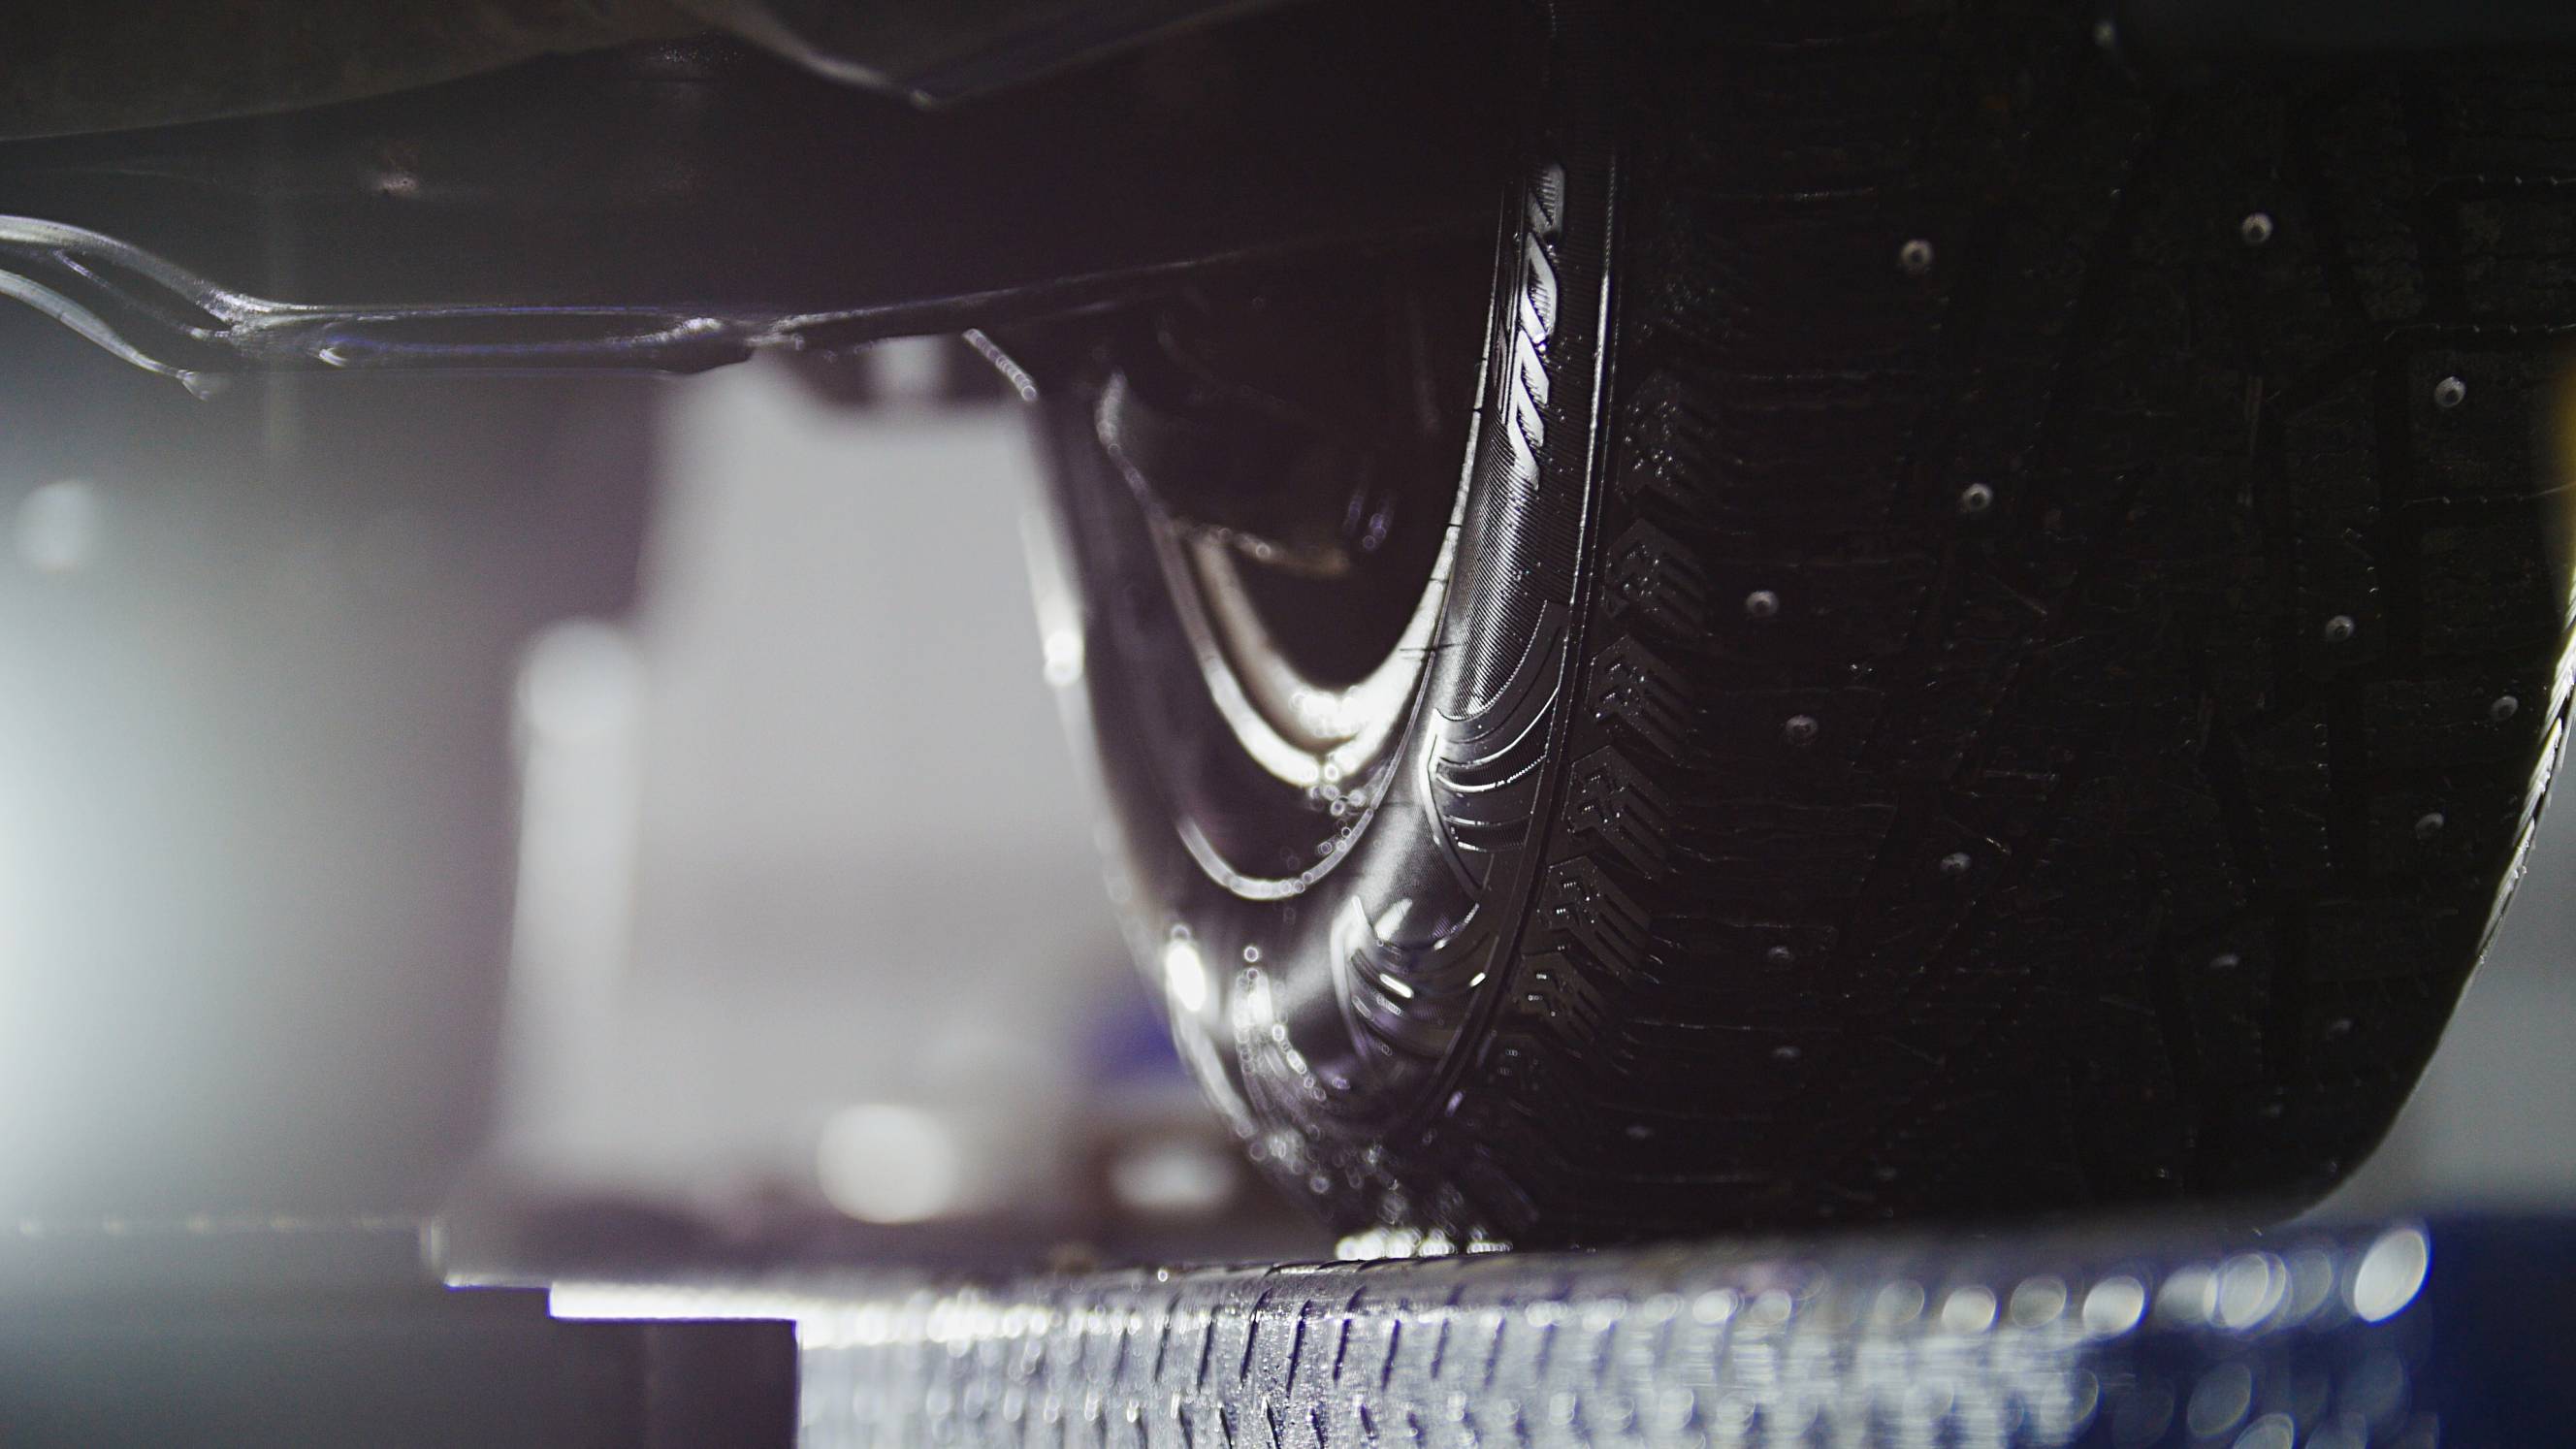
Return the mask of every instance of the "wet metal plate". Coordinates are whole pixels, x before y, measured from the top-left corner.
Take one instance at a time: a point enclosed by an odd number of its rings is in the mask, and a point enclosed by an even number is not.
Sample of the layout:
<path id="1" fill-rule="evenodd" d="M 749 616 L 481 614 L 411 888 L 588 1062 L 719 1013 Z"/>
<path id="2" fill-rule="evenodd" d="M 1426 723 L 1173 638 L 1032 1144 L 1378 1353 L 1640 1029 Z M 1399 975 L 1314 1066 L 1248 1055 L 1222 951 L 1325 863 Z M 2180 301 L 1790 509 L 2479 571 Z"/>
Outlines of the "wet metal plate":
<path id="1" fill-rule="evenodd" d="M 2225 1233 L 2093 1233 L 1983 1240 L 1850 1238 L 1764 1246 L 1702 1245 L 1600 1254 L 1489 1254 L 1310 1266 L 1138 1271 L 973 1283 L 799 1274 L 675 1283 L 565 1283 L 553 1290 L 559 1317 L 793 1318 L 801 1347 L 801 1441 L 808 1444 L 1338 1445 L 2195 1446 L 2259 1449 L 2535 1445 L 2567 1441 L 2576 1234 L 2561 1224 L 2486 1221 Z"/>

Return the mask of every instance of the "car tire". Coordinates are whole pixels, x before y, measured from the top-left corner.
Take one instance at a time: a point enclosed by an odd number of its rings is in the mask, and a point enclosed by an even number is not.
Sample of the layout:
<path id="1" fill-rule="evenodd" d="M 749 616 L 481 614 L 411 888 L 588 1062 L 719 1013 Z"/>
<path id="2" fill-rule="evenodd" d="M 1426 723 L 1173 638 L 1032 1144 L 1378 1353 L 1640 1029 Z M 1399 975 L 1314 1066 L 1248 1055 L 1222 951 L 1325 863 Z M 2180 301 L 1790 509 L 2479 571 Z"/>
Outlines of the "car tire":
<path id="1" fill-rule="evenodd" d="M 2272 1207 L 2315 1199 L 2369 1152 L 2406 1098 L 2487 939 L 2529 842 L 2568 713 L 2561 349 L 2576 310 L 2576 65 L 2503 61 L 2159 86 L 2127 72 L 2079 6 L 1887 3 L 1540 8 L 1518 92 L 1529 131 L 1500 232 L 1473 434 L 1431 636 L 1397 728 L 1363 767 L 1296 780 L 1247 751 L 1157 538 L 1171 511 L 1125 452 L 1117 347 L 1088 351 L 1041 403 L 1064 576 L 1051 648 L 1107 785 L 1120 904 L 1185 1057 L 1260 1163 L 1340 1228 L 1382 1246 L 1594 1243 L 1678 1232 L 2224 1200 Z"/>

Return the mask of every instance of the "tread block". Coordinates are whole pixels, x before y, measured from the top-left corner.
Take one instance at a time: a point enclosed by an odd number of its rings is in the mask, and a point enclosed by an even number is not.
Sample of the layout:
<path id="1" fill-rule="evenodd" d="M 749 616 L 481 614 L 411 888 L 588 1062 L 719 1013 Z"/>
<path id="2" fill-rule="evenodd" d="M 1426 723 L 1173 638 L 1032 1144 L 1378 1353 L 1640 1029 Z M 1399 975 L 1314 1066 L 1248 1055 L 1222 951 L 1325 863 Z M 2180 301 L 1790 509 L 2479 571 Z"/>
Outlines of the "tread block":
<path id="1" fill-rule="evenodd" d="M 2223 1096 L 2208 1112 L 2209 1158 L 2218 1161 L 2261 1161 L 2270 1164 L 2280 1191 L 2322 1192 L 2341 1170 L 2367 1152 L 2404 1096 L 2407 1084 L 2391 1073 L 2375 1072 L 2323 1079 L 2311 1073 L 2289 1083 L 2267 1083 Z"/>
<path id="2" fill-rule="evenodd" d="M 2336 305 L 2330 268 L 2333 264 L 2318 210 L 2301 190 L 2277 184 L 2261 187 L 2248 201 L 2248 214 L 2258 211 L 2271 219 L 2275 231 L 2261 249 L 2247 249 L 2240 263 L 2248 272 L 2259 329 L 2257 340 L 2264 367 L 2275 383 L 2309 375 L 2337 356 L 2360 351 L 2372 333 L 2347 310 Z"/>
<path id="3" fill-rule="evenodd" d="M 2461 174 L 2549 173 L 2563 169 L 2576 148 L 2576 88 L 2564 66 L 2526 60 L 2502 62 L 2454 72 L 2432 96 L 2446 134 L 2448 164 Z"/>
<path id="4" fill-rule="evenodd" d="M 1610 546 L 1602 580 L 1604 606 L 1613 618 L 1632 616 L 1637 625 L 1669 637 L 1692 638 L 1706 628 L 1709 616 L 1709 583 L 1693 551 L 1650 522 L 1638 521 Z"/>
<path id="5" fill-rule="evenodd" d="M 1556 863 L 1549 869 L 1539 894 L 1537 919 L 1543 931 L 1582 950 L 1593 964 L 1623 979 L 1633 978 L 1646 964 L 1650 942 L 1648 913 L 1588 858 L 1577 858 Z"/>
<path id="6" fill-rule="evenodd" d="M 2271 879 L 2287 889 L 2306 889 L 2323 880 L 2332 863 L 2329 841 L 2332 778 L 2328 753 L 2328 729 L 2321 712 L 2313 707 L 2262 726 L 2239 732 L 2238 752 Z"/>
<path id="7" fill-rule="evenodd" d="M 2425 679 L 2374 680 L 2361 687 L 2367 765 L 2373 770 L 2421 770 L 2467 763 L 2512 759 L 2531 749 L 2529 723 L 2521 718 L 2523 710 L 2549 708 L 2553 681 L 2536 668 L 2473 673 Z"/>
<path id="8" fill-rule="evenodd" d="M 1873 688 L 1785 688 L 1746 687 L 1722 691 L 1704 712 L 1704 753 L 1697 762 L 1718 768 L 1797 772 L 1804 777 L 1831 776 L 1856 755 L 1871 732 L 1885 702 L 1884 691 Z"/>
<path id="9" fill-rule="evenodd" d="M 1564 816 L 1568 834 L 1617 855 L 1640 873 L 1651 876 L 1670 865 L 1673 813 L 1670 799 L 1646 774 L 1615 747 L 1605 746 L 1578 760 L 1572 768 Z"/>
<path id="10" fill-rule="evenodd" d="M 2410 454 L 2418 488 L 2425 496 L 2452 501 L 2484 501 L 2527 498 L 2570 481 L 2566 465 L 2548 466 L 2559 454 L 2549 446 L 2545 430 L 2557 412 L 2552 395 L 2561 372 L 2557 358 L 2547 353 L 2435 351 L 2418 354 L 2408 364 L 2405 381 L 2411 427 Z M 2465 385 L 2453 406 L 2441 404 L 2452 381 Z M 2561 258 L 2560 271 L 2575 273 Z"/>
<path id="11" fill-rule="evenodd" d="M 2539 530 L 2526 524 L 2430 528 L 2419 537 L 2417 570 L 2421 581 L 2423 649 L 2434 655 L 2484 654 L 2555 640 L 2564 611 L 2565 592 L 2559 566 L 2547 557 L 2547 539 Z"/>
<path id="12" fill-rule="evenodd" d="M 1938 560 L 1924 554 L 1887 557 L 1789 561 L 1745 558 L 1717 559 L 1709 567 L 1715 597 L 1727 603 L 1727 638 L 1745 650 L 1794 664 L 1886 657 L 1900 652 L 1911 638 L 1940 569 Z M 1758 591 L 1773 597 L 1773 612 L 1755 618 L 1745 605 Z"/>
<path id="13" fill-rule="evenodd" d="M 1589 715 L 1598 722 L 1619 721 L 1648 747 L 1668 760 L 1679 760 L 1685 753 L 1692 722 L 1685 692 L 1687 677 L 1679 668 L 1659 657 L 1633 636 L 1619 638 L 1592 662 Z"/>
<path id="14" fill-rule="evenodd" d="M 2506 194 L 2471 197 L 2459 203 L 2454 224 L 2463 238 L 2462 285 L 2472 314 L 2515 318 L 2576 312 L 2576 276 L 2566 263 L 2576 252 L 2576 183 L 2567 176 L 2516 177 Z"/>
<path id="15" fill-rule="evenodd" d="M 1699 526 L 1715 530 L 1815 531 L 1847 536 L 1883 531 L 1892 507 L 1901 459 L 1920 420 L 1920 408 L 1891 399 L 1909 388 L 1892 376 L 1797 376 L 1733 379 L 1705 395 L 1667 371 L 1640 381 L 1623 430 L 1620 486 L 1629 493 L 1650 492 Z"/>
<path id="16" fill-rule="evenodd" d="M 2268 710 L 2274 702 L 2277 680 L 2271 636 L 2260 604 L 2259 572 L 2204 619 L 2198 655 L 2205 686 L 2222 713 L 2231 720 L 2245 720 Z"/>
<path id="17" fill-rule="evenodd" d="M 2225 1087 L 2247 1087 L 2264 1079 L 2273 1065 L 2267 1050 L 2264 1025 L 2271 1002 L 2276 955 L 2270 919 L 2247 921 L 2173 951 L 2170 969 L 2175 975 L 2199 1073 L 2206 1082 Z"/>
<path id="18" fill-rule="evenodd" d="M 2431 1055 L 2456 993 L 2455 979 L 2383 976 L 2321 983 L 2310 981 L 2298 1023 L 2303 1064 L 2308 1071 L 2331 1077 L 2367 1072 L 2412 1071 Z"/>
<path id="19" fill-rule="evenodd" d="M 2456 975 L 2468 966 L 2460 955 L 2465 918 L 2456 905 L 2404 895 L 2380 895 L 2364 898 L 2341 898 L 2319 902 L 2309 917 L 2306 975 L 2313 984 L 2403 977 Z"/>
<path id="20" fill-rule="evenodd" d="M 1693 346 L 1715 353 L 1758 349 L 1774 368 L 1815 373 L 1819 383 L 1857 370 L 1901 370 L 1924 367 L 1947 297 L 1946 268 L 1920 278 L 1904 274 L 1901 249 L 1920 240 L 1939 250 L 1963 246 L 1965 230 L 1938 201 L 1860 193 L 1815 198 L 1763 198 L 1723 209 L 1722 236 L 1706 223 L 1680 232 L 1685 251 L 1697 251 L 1665 274 L 1664 326 Z"/>
<path id="21" fill-rule="evenodd" d="M 2380 788 L 2372 793 L 2369 808 L 2369 869 L 2376 875 L 2452 873 L 2493 866 L 2512 846 L 2523 818 L 2526 793 L 2519 781 L 2495 778 L 2492 771 L 2471 777 L 2453 776 L 2423 784 Z"/>
<path id="22" fill-rule="evenodd" d="M 2377 660 L 2388 648 L 2389 621 L 2384 602 L 2380 569 L 2364 533 L 2350 526 L 2323 527 L 2298 538 L 2295 551 L 2296 607 L 2293 624 L 2297 632 L 2299 660 L 2308 671 L 2320 673 L 2357 668 Z"/>
<path id="23" fill-rule="evenodd" d="M 1856 898 L 1895 824 L 1899 810 L 1893 802 L 1743 797 L 1705 801 L 1689 812 L 1686 841 L 1698 898 L 1724 907 L 1749 909 L 1766 915 L 1793 907 L 1802 918 L 1827 904 Z"/>
<path id="24" fill-rule="evenodd" d="M 1905 683 L 1910 708 L 1900 715 L 1891 715 L 1882 730 L 1870 740 L 1866 763 L 1894 779 L 1933 783 L 1950 778 L 1995 716 L 1995 708 L 2010 680 L 2006 674 L 1991 668 L 1934 669 Z"/>
<path id="25" fill-rule="evenodd" d="M 2247 899 L 2247 875 L 2230 844 L 2224 808 L 2218 794 L 2194 764 L 2179 761 L 2160 778 L 2147 780 L 2142 787 L 2141 823 L 2147 827 L 2156 846 L 2158 898 L 2163 917 L 2172 930 L 2199 932 L 2236 913 Z"/>
<path id="26" fill-rule="evenodd" d="M 1817 45 L 1801 25 L 1801 45 L 1710 47 L 1705 58 L 1713 70 L 1722 67 L 1727 82 L 1693 96 L 1705 121 L 1689 128 L 1684 143 L 1685 163 L 1693 173 L 1722 177 L 1734 187 L 1803 190 L 1894 181 L 1918 152 L 1927 109 L 1937 97 L 1937 69 L 1926 64 L 1921 46 L 1901 43 L 1905 37 L 1878 31 L 1869 42 Z M 1742 144 L 1751 134 L 1764 137 L 1758 148 Z"/>
<path id="27" fill-rule="evenodd" d="M 2303 177 L 2318 193 L 2343 242 L 2341 262 L 2351 275 L 2364 316 L 2376 324 L 2410 320 L 2424 312 L 2427 294 L 2425 262 L 2411 211 L 2427 180 L 2418 172 L 2397 82 L 2380 80 L 2325 106 L 2309 108 L 2304 118 L 2315 147 L 2314 170 Z"/>
<path id="28" fill-rule="evenodd" d="M 2282 423 L 2282 458 L 2291 511 L 2304 524 L 2364 529 L 2376 520 L 2381 498 L 2378 458 L 2379 429 L 2371 395 L 2374 375 L 2365 373 L 2349 378 L 2319 400 L 2297 411 Z"/>
<path id="29" fill-rule="evenodd" d="M 1784 981 L 1814 978 L 1833 957 L 1841 933 L 1827 920 L 1779 920 L 1744 911 L 1728 914 L 1698 914 L 1666 917 L 1659 925 L 1681 959 L 1696 964 L 1687 972 L 1667 972 L 1667 979 L 1676 986 L 1720 985 L 1746 980 L 1761 980 L 1766 995 Z"/>

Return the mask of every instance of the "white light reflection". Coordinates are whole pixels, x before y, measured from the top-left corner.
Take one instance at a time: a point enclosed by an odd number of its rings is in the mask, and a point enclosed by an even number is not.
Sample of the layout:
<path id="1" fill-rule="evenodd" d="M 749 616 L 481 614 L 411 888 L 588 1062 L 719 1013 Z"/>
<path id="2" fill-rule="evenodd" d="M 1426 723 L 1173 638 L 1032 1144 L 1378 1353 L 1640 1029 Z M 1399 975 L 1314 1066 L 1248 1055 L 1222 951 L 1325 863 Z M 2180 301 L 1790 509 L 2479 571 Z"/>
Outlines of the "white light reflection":
<path id="1" fill-rule="evenodd" d="M 548 1288 L 548 1315 L 562 1321 L 762 1321 L 791 1320 L 837 1308 L 831 1300 L 810 1295 L 741 1289 L 735 1287 L 564 1281 Z"/>
<path id="2" fill-rule="evenodd" d="M 520 774 L 519 869 L 514 913 L 504 1100 L 510 1150 L 537 1160 L 554 1154 L 591 1121 L 611 1078 L 616 1054 L 611 1034 L 629 953 L 640 790 L 645 668 L 640 651 L 626 630 L 595 620 L 575 620 L 553 625 L 534 639 L 522 659 L 515 702 Z"/>
<path id="3" fill-rule="evenodd" d="M 1208 977 L 1204 961 L 1190 937 L 1176 935 L 1169 940 L 1162 954 L 1162 964 L 1167 991 L 1176 1007 L 1182 1012 L 1196 1014 L 1206 1005 L 1209 992 Z"/>
<path id="4" fill-rule="evenodd" d="M 1234 1191 L 1238 1177 L 1231 1159 L 1196 1139 L 1174 1138 L 1148 1142 L 1119 1155 L 1109 1168 L 1109 1184 L 1120 1205 L 1139 1213 L 1167 1216 L 1201 1216 L 1223 1207 Z"/>
<path id="5" fill-rule="evenodd" d="M 817 1171 L 820 1190 L 836 1210 L 862 1221 L 884 1224 L 918 1222 L 938 1217 L 957 1206 L 964 1186 L 964 1159 L 956 1133 L 934 1114 L 916 1107 L 893 1104 L 865 1104 L 844 1109 L 826 1124 L 817 1150 Z"/>
<path id="6" fill-rule="evenodd" d="M 2082 1310 L 2082 1319 L 2087 1332 L 2098 1337 L 2113 1337 L 2132 1330 L 2142 1319 L 2147 1301 L 2144 1285 L 2136 1278 L 2126 1275 L 2116 1275 L 2097 1282 L 2086 1295 Z"/>
<path id="7" fill-rule="evenodd" d="M 31 491 L 19 504 L 14 523 L 14 545 L 22 563 L 41 574 L 70 574 L 86 567 L 95 559 L 101 535 L 101 508 L 95 488 L 85 481 L 68 479 L 47 483 Z"/>
<path id="8" fill-rule="evenodd" d="M 1996 1301 L 1993 1292 L 1981 1286 L 1971 1285 L 1954 1290 L 1944 1302 L 1940 1317 L 1941 1328 L 1950 1333 L 1968 1335 L 1983 1333 L 1993 1325 L 1996 1314 Z"/>
<path id="9" fill-rule="evenodd" d="M 1462 1329 L 1473 1343 L 1499 1343 L 1513 1324 L 1545 1333 L 1578 1324 L 1623 1379 L 1614 1396 L 1586 1406 L 1548 1389 L 1512 1407 L 1553 1427 L 1656 1429 L 1655 1443 L 1714 1426 L 1745 1442 L 1889 1442 L 1968 1445 L 2189 1441 L 2206 1449 L 2356 1449 L 2380 1436 L 2429 1442 L 2430 1416 L 2407 1413 L 2404 1367 L 2384 1349 L 2331 1379 L 2332 1401 L 2277 1381 L 2267 1353 L 2137 1371 L 2076 1335 L 2076 1312 L 2094 1333 L 2131 1331 L 2161 1298 L 2147 1274 L 2114 1273 L 2079 1292 L 2047 1274 L 2014 1285 L 1963 1283 L 1933 1295 L 1938 1305 L 1925 1319 L 1921 1285 L 1900 1279 L 1866 1295 L 1867 1280 L 1797 1292 L 1761 1284 L 1604 1297 L 1581 1287 L 1483 1306 L 1369 1288 L 1369 1342 L 1439 1344 Z M 1037 1366 L 1091 1366 L 1134 1351 L 1140 1331 L 1222 1350 L 1358 1312 L 1343 1282 L 1277 1281 L 1249 1308 L 1221 1279 L 1173 1289 L 1170 1307 L 1146 1305 L 1125 1285 L 1099 1297 L 1074 1286 L 1051 1308 L 966 1291 L 940 1294 L 886 1284 L 799 1316 L 805 1403 L 841 1442 L 999 1441 L 1027 1420 L 1010 1402 Z M 2278 1330 L 2307 1250 L 2234 1254 L 2213 1267 L 2220 1322 L 2252 1314 Z M 2379 1307 L 2430 1258 L 2422 1230 L 2402 1227 L 2344 1259 L 2349 1289 Z M 1440 1236 L 1382 1227 L 1344 1245 L 1414 1257 L 1454 1250 Z M 1321 1435 L 1392 1407 L 1371 1375 Z M 916 1391 L 923 1364 L 943 1366 L 928 1416 Z M 1841 1345 L 1874 1297 L 1869 1334 L 1857 1356 Z M 1212 1286 L 1234 1294 L 1214 1317 L 1205 1306 Z M 1688 1354 L 1662 1347 L 1675 1333 L 1694 1336 Z M 1284 1382 L 1246 1377 L 1245 1388 L 1284 1392 Z M 1613 1346 L 1624 1333 L 1646 1355 L 1634 1358 Z M 2284 1305 L 2254 1313 L 2278 1285 Z"/>
<path id="10" fill-rule="evenodd" d="M 2260 1251 L 2233 1255 L 2220 1266 L 2216 1278 L 2215 1320 L 2221 1328 L 2239 1331 L 2250 1330 L 2263 1324 L 2281 1307 L 2289 1288 L 2289 1270 L 2277 1256 Z"/>
<path id="11" fill-rule="evenodd" d="M 1049 685 L 1062 688 L 1081 682 L 1085 663 L 1085 650 L 1082 636 L 1078 629 L 1066 626 L 1048 629 L 1043 638 L 1043 676 Z"/>
<path id="12" fill-rule="evenodd" d="M 2366 1321 L 2380 1322 L 2407 1308 L 2419 1292 L 2429 1270 L 2430 1242 L 2422 1228 L 2410 1225 L 2393 1229 L 2373 1242 L 2355 1267 L 2348 1291 L 2348 1302 L 2354 1313 Z"/>
<path id="13" fill-rule="evenodd" d="M 948 384 L 950 352 L 946 337 L 929 336 L 888 339 L 870 346 L 864 354 L 871 381 L 880 400 L 897 405 L 924 406 L 938 402 Z"/>

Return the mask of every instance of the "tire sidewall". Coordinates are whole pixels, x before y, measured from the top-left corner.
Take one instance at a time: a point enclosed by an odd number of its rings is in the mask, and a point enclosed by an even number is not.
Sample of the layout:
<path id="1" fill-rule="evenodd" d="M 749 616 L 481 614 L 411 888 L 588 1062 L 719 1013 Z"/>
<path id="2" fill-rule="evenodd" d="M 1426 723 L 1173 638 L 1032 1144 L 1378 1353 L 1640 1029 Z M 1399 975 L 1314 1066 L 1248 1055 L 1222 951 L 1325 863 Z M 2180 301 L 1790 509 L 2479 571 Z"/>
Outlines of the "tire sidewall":
<path id="1" fill-rule="evenodd" d="M 1435 638 L 1402 735 L 1364 778 L 1297 795 L 1244 755 L 1217 709 L 1154 555 L 1156 520 L 1103 453 L 1091 405 L 1102 371 L 1050 402 L 1041 422 L 1057 460 L 1053 540 L 1078 602 L 1083 666 L 1068 703 L 1099 764 L 1108 811 L 1112 888 L 1141 968 L 1166 1004 L 1179 1053 L 1258 1162 L 1344 1229 L 1431 1220 L 1509 1230 L 1478 1186 L 1477 1120 L 1489 1105 L 1471 1080 L 1488 1019 L 1512 991 L 1542 841 L 1559 791 L 1589 574 L 1585 558 L 1600 472 L 1615 168 L 1575 19 L 1550 16 L 1526 163 L 1504 200 L 1476 419 L 1466 455 L 1453 562 Z"/>

